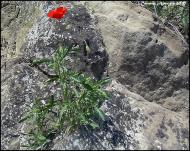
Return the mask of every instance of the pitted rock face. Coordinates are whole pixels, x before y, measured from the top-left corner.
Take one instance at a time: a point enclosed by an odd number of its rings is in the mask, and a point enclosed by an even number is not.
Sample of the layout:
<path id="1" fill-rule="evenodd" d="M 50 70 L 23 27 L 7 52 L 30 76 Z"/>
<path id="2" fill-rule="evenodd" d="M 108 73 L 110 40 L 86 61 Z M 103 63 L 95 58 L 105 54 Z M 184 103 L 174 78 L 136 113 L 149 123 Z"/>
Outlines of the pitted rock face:
<path id="1" fill-rule="evenodd" d="M 166 45 L 162 43 L 156 42 L 153 35 L 149 32 L 149 33 L 138 32 L 130 33 L 127 32 L 123 40 L 122 56 L 123 56 L 121 65 L 118 70 L 117 76 L 120 82 L 127 85 L 132 88 L 132 90 L 138 92 L 148 100 L 153 101 L 158 101 L 165 98 L 170 97 L 177 91 L 181 89 L 189 89 L 188 78 L 189 77 L 188 70 L 188 50 L 184 51 L 178 58 L 174 53 L 172 53 Z M 136 43 L 135 48 L 133 43 Z"/>
<path id="2" fill-rule="evenodd" d="M 37 97 L 44 97 L 48 95 L 52 91 L 49 91 L 53 88 L 47 87 L 45 86 L 43 82 L 47 77 L 37 70 L 32 68 L 23 62 L 22 64 L 18 64 L 16 65 L 10 70 L 6 72 L 6 76 L 8 79 L 2 85 L 7 87 L 7 92 L 2 91 L 2 100 L 3 102 L 1 103 L 2 107 L 1 118 L 2 123 L 1 128 L 2 131 L 1 136 L 2 149 L 10 149 L 11 145 L 9 145 L 15 141 L 15 139 L 19 141 L 18 137 L 20 136 L 20 128 L 22 124 L 17 123 L 20 119 L 25 113 L 29 108 L 31 101 Z M 12 146 L 14 150 L 15 149 L 19 149 L 18 146 Z"/>
<path id="3" fill-rule="evenodd" d="M 69 11 L 60 22 L 47 17 L 48 11 L 57 7 L 50 2 L 7 2 L 2 2 L 2 15 L 11 12 L 9 16 L 4 15 L 1 19 L 2 23 L 1 54 L 1 116 L 1 149 L 26 149 L 21 147 L 26 141 L 26 137 L 22 132 L 31 127 L 25 123 L 19 125 L 18 121 L 23 114 L 29 109 L 29 105 L 35 97 L 43 97 L 54 94 L 57 87 L 53 84 L 48 86 L 44 84 L 48 77 L 42 72 L 35 67 L 31 67 L 29 61 L 39 58 L 47 58 L 51 57 L 56 49 L 65 42 L 71 45 L 78 44 L 81 50 L 79 56 L 70 56 L 67 58 L 70 68 L 93 74 L 97 79 L 101 78 L 107 64 L 108 58 L 107 53 L 109 56 L 110 66 L 108 67 L 110 75 L 113 78 L 111 84 L 106 87 L 106 90 L 110 92 L 110 98 L 104 102 L 101 108 L 105 111 L 106 119 L 104 122 L 100 121 L 100 129 L 93 130 L 88 127 L 82 126 L 70 135 L 61 134 L 57 134 L 50 144 L 49 149 L 90 149 L 94 150 L 101 149 L 122 149 L 139 150 L 146 149 L 151 150 L 170 149 L 174 150 L 189 149 L 189 125 L 188 121 L 189 117 L 188 113 L 189 109 L 189 72 L 188 50 L 184 49 L 183 45 L 176 35 L 155 20 L 150 12 L 134 5 L 129 2 L 114 1 L 90 2 L 84 2 L 86 5 L 79 5 L 83 2 L 63 2 L 64 6 L 69 6 Z M 50 74 L 54 74 L 45 66 L 39 66 Z"/>
<path id="4" fill-rule="evenodd" d="M 117 1 L 111 2 L 106 2 L 100 1 L 98 2 L 84 2 L 84 6 L 96 16 L 98 21 L 97 26 L 101 33 L 104 41 L 107 52 L 108 52 L 110 65 L 108 67 L 109 75 L 114 78 L 118 79 L 121 83 L 142 96 L 147 100 L 152 102 L 153 101 L 171 110 L 186 111 L 189 106 L 189 56 L 189 48 L 174 31 L 165 26 L 159 18 L 154 16 L 151 12 L 142 7 L 135 5 L 130 2 L 121 2 Z M 171 104 L 170 108 L 168 104 Z M 180 96 L 184 95 L 184 97 Z"/>
<path id="5" fill-rule="evenodd" d="M 44 57 L 47 58 L 52 57 L 53 53 L 58 49 L 60 45 L 64 46 L 65 43 L 70 46 L 75 45 L 79 45 L 80 51 L 80 55 L 77 59 L 76 57 L 72 58 L 73 62 L 71 66 L 77 66 L 77 68 L 87 68 L 82 70 L 88 70 L 88 72 L 92 72 L 96 79 L 100 79 L 102 76 L 108 61 L 108 57 L 105 50 L 102 40 L 98 31 L 94 29 L 93 25 L 93 21 L 91 17 L 87 11 L 84 6 L 71 4 L 74 6 L 70 8 L 68 12 L 60 21 L 53 19 L 47 17 L 47 12 L 53 7 L 47 3 L 44 3 L 42 9 L 43 7 L 43 13 L 44 15 L 40 17 L 29 33 L 28 38 L 26 43 L 23 47 L 24 59 L 28 60 L 36 58 L 40 58 Z M 89 47 L 90 51 L 91 52 L 87 52 L 86 47 Z M 84 64 L 88 61 L 88 65 Z M 64 4 L 67 5 L 67 3 Z"/>
<path id="6" fill-rule="evenodd" d="M 48 77 L 36 68 L 30 66 L 30 59 L 47 58 L 52 57 L 53 53 L 59 46 L 66 42 L 70 45 L 74 44 L 78 44 L 81 49 L 81 53 L 80 56 L 70 56 L 73 58 L 68 58 L 70 66 L 77 70 L 87 71 L 85 64 L 88 59 L 100 69 L 98 70 L 93 68 L 90 70 L 91 63 L 89 61 L 89 70 L 86 72 L 93 73 L 97 73 L 99 74 L 94 74 L 96 78 L 101 78 L 107 63 L 107 58 L 101 37 L 99 35 L 98 31 L 95 30 L 93 26 L 93 21 L 84 6 L 78 6 L 74 4 L 70 4 L 69 12 L 64 17 L 61 22 L 47 18 L 47 12 L 55 7 L 47 2 L 17 2 L 15 3 L 3 3 L 3 11 L 5 14 L 9 6 L 10 8 L 11 14 L 15 14 L 15 11 L 20 10 L 20 12 L 16 18 L 12 17 L 6 25 L 2 24 L 2 29 L 4 30 L 2 42 L 3 54 L 12 50 L 15 52 L 19 49 L 19 55 L 13 59 L 8 61 L 6 55 L 1 70 L 3 73 L 2 80 L 2 101 L 1 105 L 2 113 L 1 120 L 2 118 L 2 123 L 1 127 L 3 131 L 1 134 L 2 149 L 19 149 L 22 137 L 18 138 L 20 129 L 23 125 L 18 123 L 21 116 L 28 110 L 28 106 L 31 102 L 31 101 L 37 97 L 41 97 L 43 98 L 55 92 L 55 85 L 44 86 L 44 82 Z M 29 32 L 23 31 L 27 27 L 20 28 L 25 25 L 16 26 L 15 28 L 19 31 L 25 33 L 21 39 L 19 39 L 20 33 L 17 33 L 13 27 L 14 22 L 19 22 L 25 24 L 30 24 L 33 17 L 28 11 L 32 11 L 33 7 L 26 9 L 26 5 L 34 6 L 37 11 L 32 13 L 40 12 L 35 17 L 37 18 L 36 22 L 30 28 Z M 18 41 L 15 40 L 15 43 L 11 49 L 8 48 L 14 37 L 8 37 L 6 32 L 9 31 L 15 33 L 14 35 Z M 85 54 L 86 47 L 89 47 L 90 51 Z M 42 68 L 48 72 L 50 72 L 46 67 L 42 66 Z M 87 40 L 88 46 L 83 44 Z M 18 46 L 19 43 L 22 47 Z M 66 6 L 69 3 L 65 3 Z"/>
<path id="7" fill-rule="evenodd" d="M 80 127 L 78 131 L 68 136 L 67 136 L 63 134 L 57 137 L 54 141 L 54 145 L 52 149 L 59 150 L 68 150 L 72 149 L 81 150 L 83 149 L 88 150 L 114 150 L 112 149 L 124 150 L 128 149 L 132 150 L 136 148 L 140 148 L 138 146 L 139 141 L 135 139 L 135 135 L 140 132 L 144 124 L 145 117 L 144 116 L 141 112 L 139 108 L 134 108 L 133 110 L 130 106 L 128 99 L 119 93 L 113 91 L 111 94 L 111 99 L 106 101 L 102 106 L 102 110 L 104 110 L 107 116 L 107 119 L 103 122 L 100 123 L 100 129 L 93 130 L 88 127 Z"/>
<path id="8" fill-rule="evenodd" d="M 123 85 L 113 80 L 108 89 L 109 90 L 113 90 L 119 94 L 124 96 L 127 101 L 124 102 L 128 104 L 127 106 L 123 105 L 122 101 L 117 101 L 118 106 L 122 105 L 121 109 L 127 111 L 133 111 L 131 112 L 127 112 L 128 114 L 122 117 L 130 117 L 121 121 L 128 121 L 127 124 L 117 124 L 124 127 L 126 135 L 129 131 L 130 135 L 132 129 L 133 139 L 136 140 L 136 144 L 135 149 L 145 149 L 149 150 L 154 149 L 158 150 L 159 149 L 188 149 L 189 142 L 189 138 L 184 135 L 185 130 L 187 132 L 189 128 L 188 122 L 184 113 L 180 113 L 168 110 L 157 104 L 153 102 L 149 102 L 139 95 L 130 91 Z M 118 116 L 115 121 L 122 118 Z M 118 114 L 116 112 L 114 116 Z M 119 129 L 122 130 L 122 128 Z"/>

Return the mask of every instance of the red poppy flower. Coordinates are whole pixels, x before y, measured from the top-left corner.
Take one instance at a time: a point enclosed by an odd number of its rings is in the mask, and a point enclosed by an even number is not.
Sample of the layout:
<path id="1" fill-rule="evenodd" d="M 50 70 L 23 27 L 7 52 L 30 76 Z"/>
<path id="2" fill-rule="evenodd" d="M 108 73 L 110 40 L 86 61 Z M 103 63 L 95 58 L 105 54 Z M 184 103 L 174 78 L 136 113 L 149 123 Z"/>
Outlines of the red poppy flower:
<path id="1" fill-rule="evenodd" d="M 50 11 L 49 10 L 48 17 L 53 18 L 60 19 L 65 15 L 63 14 L 67 13 L 67 11 L 68 11 L 66 7 L 58 7 L 57 9 L 51 10 Z"/>

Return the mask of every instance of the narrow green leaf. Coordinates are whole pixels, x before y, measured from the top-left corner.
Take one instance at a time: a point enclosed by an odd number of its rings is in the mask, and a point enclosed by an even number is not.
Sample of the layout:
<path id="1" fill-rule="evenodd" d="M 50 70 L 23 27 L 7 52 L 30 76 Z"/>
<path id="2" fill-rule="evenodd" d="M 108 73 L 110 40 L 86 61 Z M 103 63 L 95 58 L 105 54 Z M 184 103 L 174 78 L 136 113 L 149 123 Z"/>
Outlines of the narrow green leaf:
<path id="1" fill-rule="evenodd" d="M 67 105 L 68 104 L 64 105 L 61 109 L 59 117 L 60 122 L 61 121 L 64 113 L 66 111 Z"/>
<path id="2" fill-rule="evenodd" d="M 93 129 L 98 128 L 99 128 L 99 125 L 93 121 L 91 120 L 90 124 L 89 122 L 90 125 Z"/>
<path id="3" fill-rule="evenodd" d="M 106 92 L 99 89 L 97 90 L 103 99 L 108 99 L 108 96 Z"/>
<path id="4" fill-rule="evenodd" d="M 82 122 L 85 124 L 89 123 L 88 122 L 86 118 L 83 114 L 83 113 L 80 112 L 78 113 L 80 117 Z"/>
<path id="5" fill-rule="evenodd" d="M 41 134 L 39 134 L 37 135 L 39 140 L 42 141 L 46 140 L 46 137 Z"/>
<path id="6" fill-rule="evenodd" d="M 70 79 L 78 83 L 82 82 L 77 78 L 73 76 L 71 76 Z"/>
<path id="7" fill-rule="evenodd" d="M 55 64 L 51 63 L 47 65 L 49 66 L 48 67 L 52 69 L 53 69 L 54 65 Z"/>
<path id="8" fill-rule="evenodd" d="M 96 107 L 95 109 L 96 111 L 103 121 L 105 121 L 105 115 L 100 109 Z"/>
<path id="9" fill-rule="evenodd" d="M 39 145 L 36 147 L 36 151 L 37 150 L 43 149 L 45 145 L 51 141 L 52 140 L 47 139 L 47 140 L 41 143 L 41 145 Z"/>
<path id="10" fill-rule="evenodd" d="M 59 77 L 57 76 L 53 77 L 52 78 L 47 80 L 47 81 L 44 82 L 49 83 L 50 83 L 55 81 L 59 79 Z"/>
<path id="11" fill-rule="evenodd" d="M 106 78 L 106 79 L 101 80 L 100 79 L 99 84 L 104 85 L 112 81 L 111 80 L 110 78 Z"/>
<path id="12" fill-rule="evenodd" d="M 93 87 L 84 81 L 82 83 L 85 88 L 91 91 L 93 91 Z"/>
<path id="13" fill-rule="evenodd" d="M 67 127 L 65 131 L 66 134 L 68 134 L 71 130 L 73 127 L 72 125 L 71 125 Z"/>
<path id="14" fill-rule="evenodd" d="M 27 115 L 19 120 L 19 123 L 23 122 L 28 119 L 32 117 L 32 115 L 30 114 L 28 115 Z"/>
<path id="15" fill-rule="evenodd" d="M 44 63 L 48 63 L 52 61 L 53 60 L 46 58 L 42 58 L 44 59 L 39 59 L 33 60 L 32 64 L 34 65 L 38 65 Z"/>
<path id="16" fill-rule="evenodd" d="M 55 101 L 54 100 L 54 96 L 52 94 L 50 99 L 49 100 L 49 104 L 48 102 L 49 108 L 52 108 L 54 105 Z"/>

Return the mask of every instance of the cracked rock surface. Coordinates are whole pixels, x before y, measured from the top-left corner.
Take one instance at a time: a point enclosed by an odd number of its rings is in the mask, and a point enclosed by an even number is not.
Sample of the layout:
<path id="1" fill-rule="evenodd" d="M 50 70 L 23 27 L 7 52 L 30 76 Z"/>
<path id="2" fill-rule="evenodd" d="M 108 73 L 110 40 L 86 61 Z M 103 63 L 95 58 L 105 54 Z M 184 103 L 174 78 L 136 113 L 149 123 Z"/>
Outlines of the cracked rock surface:
<path id="1" fill-rule="evenodd" d="M 42 71 L 37 68 L 30 66 L 30 60 L 38 58 L 49 58 L 59 46 L 66 42 L 70 45 L 78 44 L 81 51 L 78 56 L 70 56 L 68 59 L 68 66 L 73 70 L 83 71 L 97 79 L 104 77 L 106 69 L 113 81 L 105 88 L 110 94 L 110 98 L 104 102 L 101 108 L 105 111 L 106 116 L 106 120 L 100 124 L 100 129 L 93 130 L 88 127 L 82 126 L 70 135 L 59 134 L 53 139 L 49 149 L 54 150 L 76 149 L 107 150 L 117 149 L 126 150 L 145 149 L 154 150 L 167 149 L 165 150 L 189 149 L 189 81 L 189 50 L 177 36 L 174 32 L 165 27 L 148 11 L 129 2 L 111 2 L 107 1 L 101 2 L 64 2 L 63 4 L 69 7 L 69 11 L 60 22 L 47 18 L 47 12 L 55 7 L 49 2 L 32 2 L 28 1 L 18 2 L 3 1 L 1 4 L 2 8 L 1 19 L 1 149 L 25 149 L 21 146 L 26 141 L 22 133 L 28 127 L 23 123 L 19 124 L 18 121 L 22 115 L 24 115 L 33 99 L 37 97 L 45 97 L 55 92 L 56 86 L 53 84 L 48 86 L 44 84 L 48 77 Z M 50 74 L 54 74 L 45 66 L 40 66 L 40 68 Z"/>

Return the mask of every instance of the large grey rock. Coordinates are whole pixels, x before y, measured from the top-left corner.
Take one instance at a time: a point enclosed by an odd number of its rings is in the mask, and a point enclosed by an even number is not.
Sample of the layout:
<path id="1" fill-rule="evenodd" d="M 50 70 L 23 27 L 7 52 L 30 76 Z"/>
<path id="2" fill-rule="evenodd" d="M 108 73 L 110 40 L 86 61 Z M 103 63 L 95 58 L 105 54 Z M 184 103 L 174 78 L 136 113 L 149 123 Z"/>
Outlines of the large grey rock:
<path id="1" fill-rule="evenodd" d="M 175 108 L 169 107 L 171 110 L 182 111 L 187 109 L 189 105 L 189 49 L 175 32 L 164 26 L 163 23 L 150 12 L 142 7 L 135 5 L 130 2 L 100 2 L 83 2 L 90 12 L 92 12 L 98 21 L 97 26 L 101 33 L 109 56 L 110 65 L 109 65 L 108 69 L 110 76 L 117 79 L 133 91 L 139 94 L 149 101 L 153 101 L 164 105 L 164 103 L 169 99 L 178 104 L 179 103 L 181 107 L 176 110 Z M 179 100 L 176 102 L 176 96 Z M 185 97 L 179 97 L 183 95 Z"/>
<path id="2" fill-rule="evenodd" d="M 19 138 L 20 134 L 20 127 L 23 125 L 18 123 L 18 122 L 24 114 L 29 108 L 31 101 L 37 97 L 44 97 L 48 95 L 51 92 L 50 89 L 45 88 L 44 80 L 46 79 L 47 81 L 47 77 L 43 74 L 37 70 L 32 68 L 28 65 L 24 63 L 22 63 L 14 66 L 12 69 L 5 73 L 6 75 L 7 80 L 6 81 L 2 83 L 1 90 L 2 88 L 1 95 L 1 100 L 2 98 L 1 107 L 1 149 L 11 149 L 11 144 L 15 142 Z M 14 149 L 19 149 L 18 146 L 14 146 L 13 145 Z"/>
<path id="3" fill-rule="evenodd" d="M 26 104 L 31 102 L 29 101 L 35 97 L 36 93 L 39 89 L 40 85 L 40 79 L 45 79 L 44 75 L 40 75 L 35 70 L 30 68 L 27 64 L 22 63 L 15 60 L 19 55 L 21 46 L 24 42 L 24 40 L 28 31 L 32 26 L 36 19 L 38 15 L 38 3 L 18 2 L 13 2 L 5 1 L 1 3 L 2 8 L 1 11 L 1 149 L 8 149 L 11 145 L 13 143 L 14 148 L 19 149 L 19 143 L 18 138 L 20 134 L 18 121 L 21 115 L 23 115 L 24 111 L 27 110 Z M 34 81 L 38 79 L 39 81 Z"/>
<path id="4" fill-rule="evenodd" d="M 111 84 L 106 88 L 111 94 L 110 100 L 108 100 L 102 105 L 102 109 L 106 113 L 107 117 L 106 121 L 102 123 L 100 129 L 95 130 L 91 130 L 86 127 L 82 127 L 76 132 L 68 136 L 63 134 L 59 136 L 54 140 L 54 144 L 53 149 L 61 150 L 65 150 L 74 149 L 79 150 L 83 149 L 88 150 L 116 150 L 114 149 L 123 150 L 139 150 L 143 149 L 148 150 L 160 150 L 169 149 L 173 150 L 180 149 L 188 149 L 189 143 L 189 138 L 188 134 L 189 130 L 188 122 L 183 114 L 179 114 L 164 108 L 154 103 L 149 102 L 139 95 L 131 92 L 124 86 L 120 84 L 113 80 Z"/>
<path id="5" fill-rule="evenodd" d="M 79 44 L 81 51 L 79 56 L 70 56 L 68 59 L 68 65 L 71 69 L 85 72 L 98 79 L 102 77 L 106 67 L 109 55 L 109 64 L 108 69 L 110 77 L 112 77 L 112 83 L 106 87 L 110 94 L 110 99 L 103 104 L 102 109 L 106 112 L 107 117 L 105 122 L 100 121 L 100 129 L 93 130 L 88 127 L 82 126 L 70 135 L 58 134 L 53 138 L 49 149 L 94 149 L 92 150 L 102 149 L 189 149 L 189 126 L 188 121 L 189 101 L 189 61 L 188 59 L 189 51 L 177 35 L 167 28 L 162 25 L 157 18 L 153 17 L 151 13 L 138 6 L 134 5 L 129 2 L 64 2 L 64 5 L 69 5 L 69 11 L 61 22 L 47 18 L 47 12 L 55 6 L 48 2 L 7 2 L 2 2 L 1 26 L 2 36 L 1 40 L 2 44 L 1 49 L 1 112 L 1 149 L 25 149 L 20 146 L 25 143 L 26 139 L 23 133 L 29 126 L 25 124 L 19 124 L 18 120 L 29 108 L 30 103 L 37 97 L 45 97 L 55 93 L 56 85 L 52 84 L 47 86 L 44 82 L 48 78 L 48 74 L 55 74 L 45 66 L 38 68 L 30 66 L 30 60 L 38 58 L 50 58 L 56 49 L 65 42 L 69 44 Z M 10 14 L 8 17 L 5 16 L 6 12 Z"/>
<path id="6" fill-rule="evenodd" d="M 91 17 L 87 12 L 85 7 L 81 5 L 74 4 L 70 4 L 69 13 L 64 16 L 64 18 L 60 21 L 53 19 L 49 19 L 47 16 L 48 10 L 52 9 L 52 5 L 48 3 L 44 3 L 43 5 L 42 13 L 43 15 L 39 17 L 37 22 L 30 31 L 26 45 L 23 46 L 23 59 L 30 60 L 36 58 L 42 58 L 42 57 L 46 58 L 51 57 L 54 52 L 61 44 L 63 47 L 65 42 L 69 45 L 74 45 L 78 44 L 80 49 L 80 58 L 75 57 L 71 58 L 74 63 L 71 63 L 76 66 L 75 69 L 84 70 L 89 69 L 89 72 L 93 72 L 94 76 L 98 79 L 102 77 L 104 70 L 107 64 L 108 58 L 100 35 L 97 30 L 94 29 L 93 25 L 93 21 Z M 90 52 L 87 52 L 87 47 Z M 77 59 L 81 59 L 78 61 L 77 63 Z M 67 3 L 64 4 L 67 5 Z"/>
<path id="7" fill-rule="evenodd" d="M 71 4 L 69 12 L 61 22 L 47 18 L 47 12 L 51 9 L 53 9 L 53 5 L 48 2 L 21 2 L 10 3 L 4 5 L 3 13 L 7 13 L 7 9 L 13 5 L 17 8 L 20 8 L 21 13 L 17 15 L 18 19 L 14 22 L 20 22 L 20 28 L 16 26 L 19 29 L 14 29 L 12 22 L 14 18 L 7 24 L 2 24 L 3 35 L 2 33 L 3 41 L 2 52 L 4 52 L 4 59 L 2 59 L 3 66 L 1 68 L 2 75 L 1 79 L 2 85 L 1 87 L 2 95 L 1 107 L 2 111 L 2 123 L 1 127 L 3 131 L 1 134 L 2 149 L 19 149 L 20 145 L 15 145 L 15 141 L 18 144 L 22 142 L 23 138 L 20 134 L 24 124 L 19 124 L 18 122 L 21 117 L 29 108 L 30 103 L 37 97 L 44 98 L 55 93 L 55 85 L 45 85 L 44 81 L 48 78 L 49 74 L 54 74 L 46 66 L 32 67 L 30 63 L 33 59 L 46 58 L 52 57 L 55 50 L 61 45 L 65 43 L 69 45 L 79 45 L 80 53 L 78 56 L 71 56 L 68 59 L 68 66 L 71 66 L 71 69 L 86 72 L 98 79 L 102 78 L 107 62 L 107 56 L 100 36 L 93 26 L 93 22 L 90 16 L 86 11 L 85 7 L 79 5 Z M 22 16 L 25 11 L 25 19 L 28 15 L 29 20 L 25 23 L 31 23 L 32 15 L 37 19 L 33 23 L 32 27 L 26 29 L 25 34 L 20 43 L 6 34 L 10 32 L 14 33 L 16 38 L 18 38 L 24 25 L 22 27 Z M 39 13 L 37 14 L 29 14 L 33 7 L 37 9 Z M 19 48 L 19 52 L 10 56 L 8 53 L 14 52 Z M 29 4 L 33 5 L 27 10 L 25 6 Z M 17 9 L 13 9 L 10 13 L 14 14 Z M 9 44 L 12 46 L 12 49 L 8 48 Z M 1 20 L 5 23 L 6 18 Z M 21 46 L 16 47 L 16 43 Z M 10 44 L 14 40 L 14 44 Z M 89 51 L 85 50 L 87 47 Z M 65 3 L 66 6 L 69 3 Z"/>
<path id="8" fill-rule="evenodd" d="M 64 134 L 57 137 L 54 141 L 54 145 L 52 149 L 59 150 L 68 150 L 73 149 L 80 150 L 84 149 L 85 150 L 113 150 L 117 149 L 121 150 L 128 149 L 132 149 L 139 148 L 138 142 L 137 141 L 134 137 L 136 132 L 137 134 L 141 129 L 144 123 L 145 118 L 144 116 L 140 114 L 140 108 L 132 109 L 129 103 L 128 98 L 123 96 L 120 93 L 112 91 L 111 95 L 111 99 L 106 101 L 102 106 L 102 108 L 105 112 L 107 116 L 107 118 L 105 122 L 100 123 L 100 126 L 101 125 L 99 129 L 93 130 L 88 127 L 80 127 L 78 131 L 68 136 L 64 135 Z"/>

